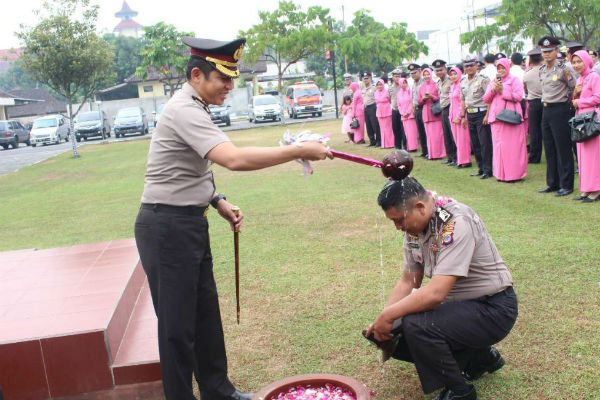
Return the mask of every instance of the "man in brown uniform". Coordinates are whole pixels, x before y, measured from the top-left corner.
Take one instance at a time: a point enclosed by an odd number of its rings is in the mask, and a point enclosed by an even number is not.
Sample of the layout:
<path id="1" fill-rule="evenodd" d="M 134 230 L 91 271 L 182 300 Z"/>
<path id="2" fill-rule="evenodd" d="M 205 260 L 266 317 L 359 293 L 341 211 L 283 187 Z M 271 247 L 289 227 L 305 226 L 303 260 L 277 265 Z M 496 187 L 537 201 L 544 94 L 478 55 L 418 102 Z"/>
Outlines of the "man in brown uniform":
<path id="1" fill-rule="evenodd" d="M 556 196 L 565 196 L 573 193 L 574 179 L 574 161 L 568 121 L 575 114 L 570 103 L 571 93 L 575 86 L 575 79 L 564 64 L 557 62 L 559 40 L 553 37 L 546 36 L 541 38 L 537 44 L 540 45 L 545 64 L 540 67 L 539 76 L 541 81 L 543 110 L 542 121 L 542 134 L 547 163 L 546 182 L 548 186 L 538 191 L 542 193 L 547 193 L 557 191 Z"/>
<path id="2" fill-rule="evenodd" d="M 402 276 L 394 288 L 384 309 L 370 326 L 366 334 L 374 333 L 374 338 L 379 342 L 398 340 L 393 358 L 414 363 L 425 393 L 444 388 L 434 399 L 439 400 L 461 399 L 472 400 L 477 398 L 474 386 L 466 383 L 477 379 L 486 372 L 493 372 L 504 366 L 504 361 L 497 350 L 491 346 L 506 337 L 514 325 L 518 313 L 516 296 L 512 287 L 512 278 L 482 221 L 475 211 L 463 204 L 427 191 L 413 178 L 409 177 L 399 181 L 389 181 L 378 196 L 378 203 L 397 229 L 405 232 L 404 243 L 405 266 Z M 421 286 L 424 275 L 431 278 L 427 285 Z M 391 327 L 400 325 L 393 332 L 400 332 L 401 336 L 393 336 Z"/>
<path id="3" fill-rule="evenodd" d="M 445 60 L 437 59 L 432 63 L 436 76 L 440 79 L 437 83 L 439 96 L 439 101 L 442 108 L 442 122 L 444 138 L 444 142 L 447 158 L 443 163 L 452 166 L 456 166 L 456 155 L 457 151 L 452 132 L 449 118 L 450 100 L 450 93 L 452 82 L 448 76 L 448 72 Z"/>
<path id="4" fill-rule="evenodd" d="M 542 131 L 541 127 L 542 121 L 543 108 L 541 100 L 542 94 L 542 90 L 539 75 L 539 70 L 542 64 L 542 54 L 540 49 L 536 48 L 528 52 L 529 60 L 529 70 L 524 74 L 523 79 L 524 88 L 526 93 L 529 106 L 528 113 L 528 127 L 530 139 L 529 155 L 528 162 L 537 164 L 540 163 L 542 154 Z"/>
<path id="5" fill-rule="evenodd" d="M 370 142 L 368 146 L 371 147 L 381 147 L 380 128 L 376 113 L 377 108 L 374 94 L 376 89 L 372 82 L 372 77 L 370 72 L 366 72 L 362 74 L 362 79 L 364 86 L 362 90 L 365 114 L 365 124 Z"/>
<path id="6" fill-rule="evenodd" d="M 166 104 L 150 144 L 142 203 L 135 225 L 135 238 L 143 267 L 147 275 L 153 303 L 158 319 L 159 350 L 164 391 L 169 400 L 193 400 L 192 372 L 198 382 L 202 400 L 250 400 L 254 395 L 237 391 L 227 377 L 227 362 L 216 287 L 213 275 L 211 254 L 206 215 L 210 203 L 235 231 L 241 227 L 243 214 L 236 215 L 223 194 L 217 194 L 210 165 L 216 163 L 231 170 L 254 170 L 279 164 L 299 158 L 318 161 L 330 155 L 324 145 L 314 142 L 303 143 L 302 147 L 294 146 L 263 148 L 253 147 L 239 148 L 230 142 L 228 137 L 211 121 L 208 104 L 223 104 L 227 95 L 233 88 L 233 78 L 239 76 L 238 64 L 246 39 L 227 42 L 186 37 L 182 41 L 192 49 L 186 70 L 187 82 Z"/>
<path id="7" fill-rule="evenodd" d="M 388 90 L 390 95 L 392 111 L 392 128 L 394 133 L 395 143 L 395 149 L 406 149 L 406 138 L 400 114 L 398 109 L 397 98 L 397 94 L 401 88 L 399 83 L 401 78 L 402 72 L 399 68 L 392 70 L 392 77 L 393 83 L 389 86 Z"/>

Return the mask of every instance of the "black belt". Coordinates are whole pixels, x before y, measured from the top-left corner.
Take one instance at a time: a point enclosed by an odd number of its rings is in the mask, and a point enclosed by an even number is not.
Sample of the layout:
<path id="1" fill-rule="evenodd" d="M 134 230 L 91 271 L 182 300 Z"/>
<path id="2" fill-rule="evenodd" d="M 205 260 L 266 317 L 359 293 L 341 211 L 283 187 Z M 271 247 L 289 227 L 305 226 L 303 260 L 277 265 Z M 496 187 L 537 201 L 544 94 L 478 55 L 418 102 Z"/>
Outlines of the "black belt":
<path id="1" fill-rule="evenodd" d="M 206 216 L 208 210 L 208 206 L 204 207 L 192 206 L 177 206 L 162 204 L 156 204 L 142 203 L 140 208 L 145 209 L 152 210 L 155 212 L 161 212 L 175 214 L 193 216 Z"/>
<path id="2" fill-rule="evenodd" d="M 376 103 L 371 103 L 373 104 L 366 105 L 365 108 L 370 108 L 368 107 L 376 106 Z"/>
<path id="3" fill-rule="evenodd" d="M 529 99 L 528 102 L 541 102 L 541 98 L 535 98 L 533 99 Z"/>
<path id="4" fill-rule="evenodd" d="M 568 105 L 568 102 L 563 102 L 551 103 L 545 102 L 543 103 L 544 107 L 555 107 Z"/>
<path id="5" fill-rule="evenodd" d="M 496 296 L 507 295 L 514 295 L 514 291 L 512 286 L 510 286 L 503 290 L 494 294 L 490 295 L 481 296 L 481 297 L 474 299 L 477 300 L 483 300 L 491 298 Z"/>
<path id="6" fill-rule="evenodd" d="M 414 107 L 416 111 L 417 110 L 421 110 L 423 106 L 419 105 Z"/>

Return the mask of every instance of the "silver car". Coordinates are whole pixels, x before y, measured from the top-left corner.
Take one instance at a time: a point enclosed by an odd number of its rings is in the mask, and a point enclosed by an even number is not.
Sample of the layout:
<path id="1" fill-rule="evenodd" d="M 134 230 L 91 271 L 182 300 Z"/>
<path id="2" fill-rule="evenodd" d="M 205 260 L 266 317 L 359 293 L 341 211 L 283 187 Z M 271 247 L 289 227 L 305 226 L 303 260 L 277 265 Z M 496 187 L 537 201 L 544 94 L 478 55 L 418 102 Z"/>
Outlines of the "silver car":
<path id="1" fill-rule="evenodd" d="M 0 144 L 5 150 L 8 149 L 9 145 L 13 148 L 18 148 L 19 143 L 25 143 L 26 145 L 30 145 L 30 134 L 28 129 L 24 127 L 21 123 L 15 120 L 0 120 Z"/>

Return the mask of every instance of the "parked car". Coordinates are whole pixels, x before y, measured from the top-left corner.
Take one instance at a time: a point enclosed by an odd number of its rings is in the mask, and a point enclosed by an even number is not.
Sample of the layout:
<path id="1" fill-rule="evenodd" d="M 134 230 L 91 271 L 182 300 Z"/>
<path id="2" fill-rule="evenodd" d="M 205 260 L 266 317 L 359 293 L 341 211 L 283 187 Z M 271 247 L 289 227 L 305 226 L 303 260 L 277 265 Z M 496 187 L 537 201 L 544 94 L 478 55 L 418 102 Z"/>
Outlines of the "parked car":
<path id="1" fill-rule="evenodd" d="M 19 143 L 25 143 L 26 145 L 30 145 L 30 135 L 29 130 L 25 127 L 19 122 L 15 120 L 0 120 L 0 144 L 5 150 L 8 149 L 9 145 L 13 148 L 18 148 Z"/>
<path id="2" fill-rule="evenodd" d="M 138 133 L 141 135 L 148 133 L 148 124 L 144 110 L 140 107 L 130 107 L 128 108 L 124 108 L 119 110 L 115 118 L 114 125 L 114 131 L 117 138 L 126 134 L 133 133 Z"/>
<path id="3" fill-rule="evenodd" d="M 53 143 L 55 144 L 59 144 L 61 140 L 69 141 L 70 129 L 64 117 L 60 115 L 51 115 L 36 119 L 33 124 L 30 134 L 31 145 L 34 147 L 38 144 L 42 144 L 44 145 Z"/>
<path id="4" fill-rule="evenodd" d="M 259 95 L 252 98 L 248 108 L 248 116 L 249 122 L 254 121 L 256 124 L 259 120 L 263 121 L 270 120 L 276 121 L 274 120 L 281 121 L 282 111 L 279 99 L 271 95 Z"/>
<path id="5" fill-rule="evenodd" d="M 294 119 L 303 114 L 310 114 L 313 116 L 322 116 L 322 104 L 323 106 L 322 94 L 318 86 L 312 81 L 304 81 L 302 82 L 298 82 L 288 87 L 285 98 L 286 102 L 286 108 L 289 116 Z"/>
<path id="6" fill-rule="evenodd" d="M 74 122 L 74 133 L 78 142 L 83 138 L 86 142 L 89 137 L 100 136 L 104 138 L 110 136 L 111 129 L 104 111 L 91 111 L 79 113 Z"/>
<path id="7" fill-rule="evenodd" d="M 210 110 L 211 120 L 216 124 L 224 124 L 229 127 L 231 124 L 229 112 L 230 105 L 212 105 L 212 104 L 208 106 Z"/>

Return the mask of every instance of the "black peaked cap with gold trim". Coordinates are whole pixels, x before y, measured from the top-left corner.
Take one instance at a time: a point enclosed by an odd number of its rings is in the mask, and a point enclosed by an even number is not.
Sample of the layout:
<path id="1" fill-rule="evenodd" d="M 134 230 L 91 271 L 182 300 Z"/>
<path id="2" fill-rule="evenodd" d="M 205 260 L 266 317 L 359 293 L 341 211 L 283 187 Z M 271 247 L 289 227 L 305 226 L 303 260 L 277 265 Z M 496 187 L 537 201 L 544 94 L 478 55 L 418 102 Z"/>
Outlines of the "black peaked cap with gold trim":
<path id="1" fill-rule="evenodd" d="M 218 71 L 227 76 L 235 78 L 240 75 L 238 65 L 246 40 L 245 38 L 238 39 L 231 41 L 220 41 L 209 39 L 194 38 L 186 36 L 182 38 L 182 42 L 186 45 L 190 47 L 190 52 L 191 56 L 200 57 L 204 59 Z"/>

